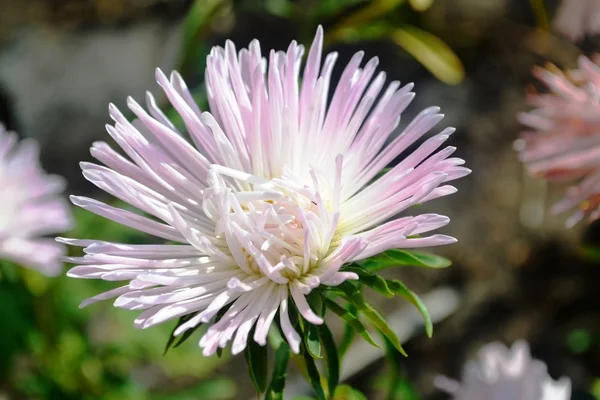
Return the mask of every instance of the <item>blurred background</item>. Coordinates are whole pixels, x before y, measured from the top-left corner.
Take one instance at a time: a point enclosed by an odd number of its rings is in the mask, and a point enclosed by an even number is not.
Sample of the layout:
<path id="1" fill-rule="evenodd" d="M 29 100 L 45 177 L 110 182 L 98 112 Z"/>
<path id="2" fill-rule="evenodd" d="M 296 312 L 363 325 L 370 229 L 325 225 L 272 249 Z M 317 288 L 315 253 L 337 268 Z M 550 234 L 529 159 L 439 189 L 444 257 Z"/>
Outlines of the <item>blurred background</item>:
<path id="1" fill-rule="evenodd" d="M 402 303 L 374 297 L 406 344 L 409 357 L 388 357 L 356 340 L 345 361 L 345 381 L 363 392 L 368 399 L 446 399 L 431 384 L 438 373 L 458 379 L 462 365 L 483 344 L 495 340 L 509 344 L 522 337 L 530 341 L 534 357 L 546 362 L 552 377 L 570 376 L 574 389 L 573 399 L 600 399 L 600 224 L 564 229 L 564 216 L 549 216 L 548 207 L 565 189 L 527 178 L 511 145 L 521 130 L 515 115 L 525 109 L 526 87 L 536 84 L 530 73 L 532 66 L 551 62 L 561 67 L 574 67 L 577 57 L 600 49 L 600 41 L 588 38 L 577 46 L 553 33 L 549 27 L 559 1 L 547 0 L 0 0 L 0 120 L 24 137 L 33 137 L 42 144 L 42 163 L 48 171 L 66 176 L 72 194 L 104 196 L 83 180 L 77 162 L 90 159 L 88 150 L 93 141 L 108 139 L 103 125 L 109 122 L 107 106 L 110 101 L 123 108 L 128 94 L 141 101 L 147 89 L 164 100 L 154 79 L 155 67 L 180 70 L 202 107 L 206 104 L 203 92 L 204 59 L 211 47 L 231 38 L 239 49 L 258 37 L 263 49 L 285 49 L 293 38 L 308 46 L 318 24 L 325 26 L 326 51 L 339 51 L 340 57 L 333 81 L 354 52 L 363 49 L 368 57 L 380 56 L 380 69 L 388 71 L 388 79 L 415 83 L 416 98 L 402 118 L 404 124 L 426 106 L 439 105 L 446 116 L 444 124 L 458 129 L 451 141 L 474 174 L 458 182 L 459 192 L 423 207 L 453 218 L 446 231 L 460 241 L 435 252 L 453 260 L 453 267 L 442 270 L 403 269 L 393 272 L 425 300 L 436 323 L 433 339 L 426 338 L 417 316 Z M 108 302 L 80 310 L 78 303 L 112 285 L 102 282 L 43 277 L 37 272 L 5 265 L 0 287 L 0 399 L 130 399 L 135 400 L 256 399 L 243 362 L 229 356 L 204 358 L 197 347 L 198 336 L 163 355 L 171 329 L 168 324 L 139 332 L 133 328 L 134 313 L 113 308 Z M 78 227 L 67 235 L 146 244 L 151 239 L 86 212 L 75 209 Z M 310 388 L 291 370 L 288 382 L 288 398 L 310 398 Z"/>

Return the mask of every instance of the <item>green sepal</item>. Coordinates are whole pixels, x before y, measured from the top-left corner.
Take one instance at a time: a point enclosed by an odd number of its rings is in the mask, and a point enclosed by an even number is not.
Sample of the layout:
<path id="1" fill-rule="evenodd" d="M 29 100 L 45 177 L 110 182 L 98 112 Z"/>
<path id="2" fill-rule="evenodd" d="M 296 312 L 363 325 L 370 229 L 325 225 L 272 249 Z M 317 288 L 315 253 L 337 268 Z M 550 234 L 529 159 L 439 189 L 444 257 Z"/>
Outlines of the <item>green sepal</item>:
<path id="1" fill-rule="evenodd" d="M 204 324 L 200 323 L 196 326 L 187 330 L 178 338 L 174 335 L 175 331 L 183 324 L 189 320 L 194 316 L 190 314 L 180 317 L 178 322 L 173 329 L 166 345 L 163 355 L 166 355 L 168 351 L 171 347 L 176 348 L 180 346 L 184 342 L 198 329 Z"/>

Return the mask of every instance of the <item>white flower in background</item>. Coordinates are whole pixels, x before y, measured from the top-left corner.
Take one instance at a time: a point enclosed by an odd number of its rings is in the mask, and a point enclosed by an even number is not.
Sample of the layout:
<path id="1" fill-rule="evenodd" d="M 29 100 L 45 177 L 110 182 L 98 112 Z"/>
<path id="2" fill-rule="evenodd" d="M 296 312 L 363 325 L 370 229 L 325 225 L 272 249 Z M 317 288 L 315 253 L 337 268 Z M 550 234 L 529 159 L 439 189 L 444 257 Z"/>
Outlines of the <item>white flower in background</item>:
<path id="1" fill-rule="evenodd" d="M 175 336 L 202 323 L 211 323 L 199 344 L 209 356 L 232 341 L 232 353 L 243 351 L 254 327 L 252 339 L 263 346 L 276 314 L 285 337 L 294 352 L 299 352 L 300 338 L 289 319 L 290 300 L 309 323 L 324 323 L 308 304 L 305 296 L 319 286 L 335 286 L 358 275 L 340 270 L 345 263 L 360 260 L 392 248 L 415 248 L 453 243 L 456 239 L 443 235 L 423 235 L 449 223 L 448 217 L 434 214 L 395 216 L 413 205 L 453 193 L 457 190 L 445 183 L 469 174 L 461 159 L 450 157 L 455 147 L 439 149 L 455 129 L 447 128 L 423 142 L 419 147 L 378 179 L 381 170 L 426 134 L 443 118 L 436 106 L 425 110 L 386 146 L 387 141 L 414 95 L 411 84 L 401 87 L 399 82 L 391 82 L 384 91 L 385 73 L 376 74 L 377 57 L 360 67 L 364 52 L 356 53 L 345 68 L 328 106 L 331 73 L 338 54 L 328 54 L 322 64 L 322 28 L 318 29 L 300 82 L 300 73 L 304 48 L 293 41 L 286 52 L 272 51 L 264 58 L 257 40 L 238 52 L 232 42 L 213 48 L 207 60 L 206 81 L 210 112 L 201 112 L 179 74 L 173 72 L 169 79 L 158 69 L 156 79 L 182 118 L 194 145 L 184 139 L 148 94 L 147 111 L 131 98 L 127 104 L 138 119 L 130 123 L 113 105 L 109 109 L 115 125 L 106 128 L 130 159 L 122 157 L 105 143 L 94 143 L 91 153 L 107 167 L 82 162 L 84 176 L 99 187 L 151 216 L 147 217 L 87 198 L 72 196 L 74 204 L 118 222 L 175 243 L 160 245 L 130 245 L 90 240 L 58 239 L 67 243 L 85 247 L 85 257 L 69 259 L 78 265 L 68 272 L 70 277 L 127 282 L 122 286 L 89 299 L 83 305 L 116 297 L 115 306 L 142 312 L 134 323 L 143 329 L 181 316 L 188 319 L 175 330 Z"/>
<path id="2" fill-rule="evenodd" d="M 442 376 L 436 378 L 435 385 L 453 396 L 452 400 L 568 400 L 571 396 L 571 382 L 566 376 L 555 382 L 549 375 L 546 366 L 543 362 L 532 359 L 528 344 L 524 341 L 516 341 L 510 349 L 500 343 L 491 343 L 481 348 L 478 359 L 466 362 L 460 383 Z"/>
<path id="3" fill-rule="evenodd" d="M 55 275 L 61 272 L 63 266 L 61 257 L 65 255 L 65 246 L 42 236 L 67 231 L 73 225 L 69 204 L 60 194 L 65 188 L 65 181 L 59 176 L 46 174 L 39 164 L 39 151 L 37 143 L 29 138 L 19 142 L 16 134 L 5 130 L 4 126 L 0 124 L 0 258 L 14 262 L 23 266 L 33 268 L 47 275 Z"/>
<path id="4" fill-rule="evenodd" d="M 586 217 L 590 222 L 600 218 L 600 69 L 596 54 L 593 61 L 584 56 L 579 57 L 579 68 L 563 72 L 551 64 L 547 68 L 535 67 L 532 73 L 549 88 L 549 92 L 531 93 L 528 97 L 528 102 L 535 108 L 519 115 L 519 120 L 526 128 L 515 143 L 515 148 L 519 153 L 519 158 L 525 165 L 530 175 L 551 181 L 571 181 L 575 184 L 568 189 L 564 197 L 552 207 L 552 213 L 560 213 L 576 208 L 575 212 L 565 223 L 569 228 Z"/>
<path id="5" fill-rule="evenodd" d="M 600 33 L 600 0 L 563 0 L 557 11 L 553 22 L 554 28 L 572 41 L 578 41 L 587 35 L 594 35 Z"/>

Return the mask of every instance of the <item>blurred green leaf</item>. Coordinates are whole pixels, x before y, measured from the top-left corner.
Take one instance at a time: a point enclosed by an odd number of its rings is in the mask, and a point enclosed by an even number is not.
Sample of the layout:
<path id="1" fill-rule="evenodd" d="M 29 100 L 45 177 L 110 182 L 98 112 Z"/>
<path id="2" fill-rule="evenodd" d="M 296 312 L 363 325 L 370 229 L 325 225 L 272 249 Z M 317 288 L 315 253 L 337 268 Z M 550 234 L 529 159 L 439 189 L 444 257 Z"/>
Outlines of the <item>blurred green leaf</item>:
<path id="1" fill-rule="evenodd" d="M 387 280 L 388 287 L 393 293 L 409 301 L 418 309 L 422 316 L 425 324 L 425 329 L 428 337 L 432 337 L 433 333 L 433 326 L 431 318 L 427 309 L 425 305 L 419 297 L 415 293 L 410 290 L 401 282 L 397 280 Z"/>
<path id="2" fill-rule="evenodd" d="M 439 37 L 413 26 L 406 26 L 402 28 L 398 28 L 391 33 L 391 39 L 398 45 L 410 54 L 416 59 L 435 76 L 440 80 L 448 84 L 454 85 L 460 83 L 464 78 L 464 68 L 461 61 L 451 49 Z"/>
<path id="3" fill-rule="evenodd" d="M 205 400 L 224 400 L 236 398 L 236 385 L 231 379 L 223 378 L 206 381 L 185 390 L 167 394 L 155 394 L 151 396 L 151 400 L 196 400 L 200 399 Z"/>
<path id="4" fill-rule="evenodd" d="M 268 368 L 267 347 L 261 345 L 250 339 L 244 353 L 250 375 L 250 377 L 258 393 L 264 393 L 266 390 L 268 382 Z"/>
<path id="5" fill-rule="evenodd" d="M 291 351 L 289 346 L 286 342 L 282 341 L 275 354 L 274 368 L 270 384 L 265 395 L 265 400 L 283 400 L 283 396 L 287 372 L 288 363 Z"/>
<path id="6" fill-rule="evenodd" d="M 182 31 L 182 48 L 179 65 L 179 69 L 182 74 L 187 73 L 192 67 L 196 61 L 204 58 L 200 57 L 208 52 L 208 48 L 204 46 L 200 43 L 200 39 L 207 34 L 213 17 L 227 5 L 227 1 L 223 0 L 195 0 L 192 6 L 188 12 L 184 21 Z"/>
<path id="7" fill-rule="evenodd" d="M 536 25 L 540 28 L 547 31 L 550 29 L 550 25 L 546 8 L 544 0 L 530 0 L 530 4 L 536 20 Z"/>
<path id="8" fill-rule="evenodd" d="M 337 389 L 333 398 L 333 400 L 368 400 L 362 393 L 355 389 L 347 385 L 340 385 Z"/>
<path id="9" fill-rule="evenodd" d="M 402 4 L 405 0 L 372 0 L 366 5 L 343 19 L 334 29 L 333 35 L 337 31 L 349 28 L 355 28 L 366 22 L 371 21 L 379 17 L 384 15 Z"/>
<path id="10" fill-rule="evenodd" d="M 396 249 L 391 249 L 370 258 L 358 262 L 364 269 L 370 272 L 375 272 L 390 267 L 407 266 L 411 266 L 431 268 L 445 268 L 451 265 L 451 261 L 443 257 L 434 254 L 416 251 L 411 251 Z"/>
<path id="11" fill-rule="evenodd" d="M 433 5 L 434 0 L 409 0 L 409 3 L 414 10 L 419 12 L 423 12 L 425 11 Z"/>
<path id="12" fill-rule="evenodd" d="M 590 349 L 593 344 L 594 340 L 593 336 L 589 330 L 583 329 L 575 329 L 570 331 L 567 337 L 567 344 L 569 348 L 573 353 L 578 354 L 582 354 L 586 352 Z"/>

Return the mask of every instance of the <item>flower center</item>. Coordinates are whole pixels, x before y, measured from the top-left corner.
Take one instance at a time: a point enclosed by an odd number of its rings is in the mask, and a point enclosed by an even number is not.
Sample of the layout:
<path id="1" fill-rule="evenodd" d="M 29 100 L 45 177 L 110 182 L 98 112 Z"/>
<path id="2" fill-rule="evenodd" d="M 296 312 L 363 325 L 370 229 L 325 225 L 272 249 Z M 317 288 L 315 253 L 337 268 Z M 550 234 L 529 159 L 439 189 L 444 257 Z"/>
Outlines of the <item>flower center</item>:
<path id="1" fill-rule="evenodd" d="M 330 193 L 319 191 L 319 178 L 315 173 L 312 185 L 300 184 L 299 180 L 289 174 L 285 174 L 280 178 L 268 180 L 245 174 L 242 179 L 237 179 L 233 182 L 227 180 L 228 176 L 221 170 L 211 175 L 212 186 L 204 191 L 203 207 L 208 215 L 215 223 L 215 235 L 222 239 L 224 246 L 223 251 L 230 254 L 240 268 L 249 275 L 264 277 L 281 284 L 297 281 L 311 286 L 318 285 L 311 273 L 330 252 L 339 217 L 337 206 L 331 207 Z M 238 172 L 236 178 L 242 177 Z"/>

